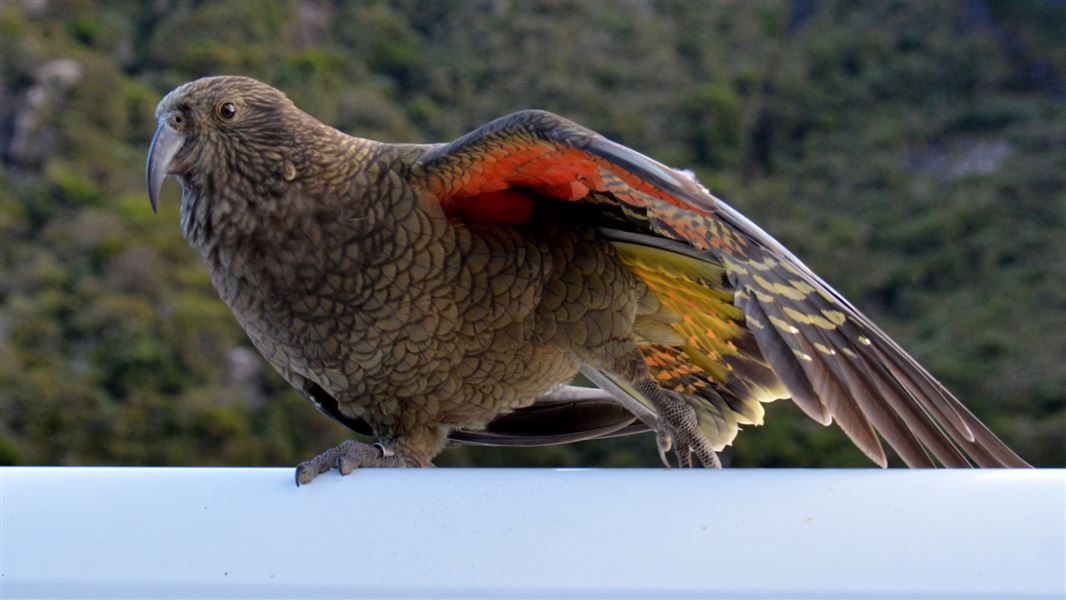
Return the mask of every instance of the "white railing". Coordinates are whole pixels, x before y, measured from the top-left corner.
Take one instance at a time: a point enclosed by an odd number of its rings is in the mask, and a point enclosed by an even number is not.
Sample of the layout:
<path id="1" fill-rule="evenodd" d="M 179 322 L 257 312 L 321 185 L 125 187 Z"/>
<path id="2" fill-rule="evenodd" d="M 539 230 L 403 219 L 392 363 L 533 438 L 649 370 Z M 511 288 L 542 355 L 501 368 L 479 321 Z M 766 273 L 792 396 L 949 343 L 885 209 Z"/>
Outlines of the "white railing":
<path id="1" fill-rule="evenodd" d="M 365 470 L 343 479 L 333 472 L 297 489 L 291 469 L 137 468 L 0 468 L 0 598 L 195 598 L 480 597 L 923 598 L 1066 598 L 1066 470 L 992 471 L 814 470 L 553 470 L 481 469 Z"/>

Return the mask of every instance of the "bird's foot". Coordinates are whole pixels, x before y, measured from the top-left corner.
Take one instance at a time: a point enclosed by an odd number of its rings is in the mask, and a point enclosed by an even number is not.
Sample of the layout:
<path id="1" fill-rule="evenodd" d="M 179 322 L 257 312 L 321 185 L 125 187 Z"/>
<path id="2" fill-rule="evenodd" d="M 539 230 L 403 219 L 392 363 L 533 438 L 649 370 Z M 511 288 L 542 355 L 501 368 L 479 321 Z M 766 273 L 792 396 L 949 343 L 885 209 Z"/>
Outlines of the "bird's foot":
<path id="1" fill-rule="evenodd" d="M 673 448 L 677 458 L 679 467 L 694 467 L 693 454 L 703 467 L 718 468 L 722 466 L 719 458 L 704 434 L 700 431 L 698 420 L 695 410 L 682 400 L 661 393 L 658 404 L 659 411 L 657 441 L 661 459 L 667 467 L 671 466 L 666 453 Z"/>
<path id="2" fill-rule="evenodd" d="M 347 440 L 341 444 L 322 453 L 310 460 L 301 463 L 296 467 L 295 478 L 297 486 L 309 483 L 320 474 L 335 468 L 343 475 L 347 475 L 357 468 L 386 468 L 421 467 L 419 460 L 407 455 L 394 455 L 381 444 L 368 444 L 351 440 Z"/>

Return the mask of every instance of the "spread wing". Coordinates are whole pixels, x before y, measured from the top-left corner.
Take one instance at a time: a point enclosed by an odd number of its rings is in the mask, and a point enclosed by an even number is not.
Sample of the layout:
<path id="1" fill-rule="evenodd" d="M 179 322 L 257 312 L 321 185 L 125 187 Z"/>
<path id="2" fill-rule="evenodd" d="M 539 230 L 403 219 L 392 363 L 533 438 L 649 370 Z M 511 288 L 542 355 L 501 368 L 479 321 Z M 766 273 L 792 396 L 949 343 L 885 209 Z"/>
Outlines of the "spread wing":
<path id="1" fill-rule="evenodd" d="M 702 187 L 692 178 L 551 113 L 526 110 L 494 121 L 451 143 L 430 148 L 411 168 L 411 181 L 437 197 L 447 209 L 462 217 L 517 224 L 525 222 L 545 202 L 575 207 L 575 217 L 596 226 L 614 243 L 622 261 L 648 285 L 651 309 L 638 318 L 636 328 L 647 363 L 663 388 L 682 397 L 698 410 L 702 428 L 718 448 L 730 442 L 740 425 L 761 423 L 763 402 L 788 395 L 808 416 L 825 425 L 835 421 L 865 454 L 881 466 L 888 464 L 878 436 L 886 441 L 909 466 L 932 466 L 934 458 L 945 466 L 1027 466 L 981 423 L 951 393 L 873 323 L 767 233 Z M 651 413 L 631 390 L 602 372 L 586 370 L 586 374 L 645 421 Z"/>

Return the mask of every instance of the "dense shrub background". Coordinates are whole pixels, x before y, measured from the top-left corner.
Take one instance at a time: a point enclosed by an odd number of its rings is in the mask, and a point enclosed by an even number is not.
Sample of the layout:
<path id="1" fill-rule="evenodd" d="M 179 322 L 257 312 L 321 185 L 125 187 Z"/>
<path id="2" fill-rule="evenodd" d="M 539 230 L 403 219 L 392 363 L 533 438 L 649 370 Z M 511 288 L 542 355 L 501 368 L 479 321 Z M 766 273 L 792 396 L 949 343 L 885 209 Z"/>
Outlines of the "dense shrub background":
<path id="1" fill-rule="evenodd" d="M 1026 458 L 1039 465 L 1066 465 L 1066 44 L 1066 4 L 1059 2 L 823 2 L 812 0 L 741 2 L 268 2 L 232 1 L 70 2 L 4 0 L 0 9 L 0 464 L 293 464 L 343 439 L 345 431 L 317 413 L 260 360 L 210 286 L 206 272 L 179 235 L 177 187 L 168 182 L 160 216 L 152 216 L 144 191 L 143 166 L 159 97 L 181 82 L 209 74 L 246 74 L 270 82 L 310 113 L 355 135 L 405 142 L 444 141 L 511 110 L 534 107 L 558 112 L 667 163 L 694 169 L 708 186 L 771 231 L 893 334 Z M 837 429 L 820 429 L 786 401 L 770 406 L 767 426 L 744 432 L 728 459 L 735 465 L 867 465 Z M 542 450 L 451 449 L 440 464 L 545 465 L 655 465 L 654 441 L 644 437 Z"/>

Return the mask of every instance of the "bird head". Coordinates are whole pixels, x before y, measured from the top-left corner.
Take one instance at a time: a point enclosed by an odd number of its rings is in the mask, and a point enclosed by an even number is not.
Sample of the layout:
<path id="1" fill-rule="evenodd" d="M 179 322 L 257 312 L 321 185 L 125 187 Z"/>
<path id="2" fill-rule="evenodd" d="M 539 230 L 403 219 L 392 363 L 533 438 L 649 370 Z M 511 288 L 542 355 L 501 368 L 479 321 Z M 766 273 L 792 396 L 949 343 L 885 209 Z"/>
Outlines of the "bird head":
<path id="1" fill-rule="evenodd" d="M 270 179 L 283 178 L 293 167 L 286 154 L 292 152 L 294 134 L 303 115 L 283 93 L 268 85 L 250 78 L 235 76 L 217 76 L 199 79 L 179 86 L 163 98 L 156 110 L 158 125 L 147 158 L 146 177 L 152 210 L 156 212 L 161 185 L 167 175 L 175 175 L 186 194 L 200 190 L 235 190 L 239 193 L 254 194 L 270 187 Z"/>

